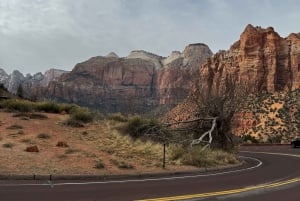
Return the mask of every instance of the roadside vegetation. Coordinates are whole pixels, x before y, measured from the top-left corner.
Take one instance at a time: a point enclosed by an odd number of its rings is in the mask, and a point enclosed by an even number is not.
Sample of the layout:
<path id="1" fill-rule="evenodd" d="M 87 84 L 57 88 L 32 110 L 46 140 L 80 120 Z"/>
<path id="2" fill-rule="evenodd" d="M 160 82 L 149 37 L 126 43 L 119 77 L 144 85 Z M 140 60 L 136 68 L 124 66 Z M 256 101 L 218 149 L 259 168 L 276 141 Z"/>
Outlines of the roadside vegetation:
<path id="1" fill-rule="evenodd" d="M 230 164 L 239 162 L 235 155 L 230 153 L 223 153 L 217 149 L 211 148 L 200 154 L 201 145 L 194 147 L 189 147 L 187 141 L 191 140 L 194 134 L 184 136 L 173 134 L 171 130 L 158 120 L 153 118 L 146 118 L 137 115 L 129 116 L 118 114 L 110 114 L 105 117 L 86 108 L 80 107 L 74 104 L 62 104 L 51 101 L 35 102 L 16 98 L 0 100 L 0 110 L 13 120 L 0 122 L 3 130 L 0 135 L 1 150 L 2 154 L 10 154 L 12 158 L 8 162 L 3 155 L 0 162 L 5 165 L 0 173 L 25 173 L 29 174 L 33 171 L 41 174 L 54 173 L 67 174 L 83 173 L 92 174 L 96 173 L 111 174 L 127 172 L 161 171 L 163 166 L 163 148 L 166 143 L 166 170 L 176 170 L 193 166 L 200 167 L 211 167 Z M 17 169 L 23 164 L 28 162 L 28 167 Z M 50 126 L 47 122 L 54 122 Z M 20 153 L 15 156 L 11 153 Z"/>

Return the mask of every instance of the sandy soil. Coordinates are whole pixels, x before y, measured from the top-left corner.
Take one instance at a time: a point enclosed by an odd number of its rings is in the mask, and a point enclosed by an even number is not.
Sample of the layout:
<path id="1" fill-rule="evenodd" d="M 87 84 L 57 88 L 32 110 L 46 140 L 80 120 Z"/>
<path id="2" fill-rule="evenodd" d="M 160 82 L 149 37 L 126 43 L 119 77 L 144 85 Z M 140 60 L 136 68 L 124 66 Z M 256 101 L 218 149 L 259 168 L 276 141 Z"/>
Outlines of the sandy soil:
<path id="1" fill-rule="evenodd" d="M 102 121 L 95 123 L 89 124 L 82 128 L 73 128 L 62 124 L 68 117 L 68 115 L 62 114 L 57 114 L 41 113 L 49 117 L 46 119 L 35 119 L 24 117 L 14 117 L 15 113 L 0 112 L 0 174 L 62 174 L 66 175 L 81 174 L 99 175 L 116 174 L 131 174 L 151 172 L 156 172 L 186 170 L 195 170 L 195 167 L 184 166 L 180 166 L 173 164 L 167 164 L 167 169 L 162 169 L 162 147 L 156 146 L 151 149 L 151 143 L 144 151 L 139 148 L 132 148 L 131 141 L 118 135 L 115 129 L 116 125 L 112 122 Z M 40 151 L 38 153 L 25 152 L 26 147 L 37 145 Z M 58 141 L 66 141 L 69 147 L 56 147 Z M 130 164 L 133 168 L 120 168 L 119 163 Z M 95 168 L 95 164 L 103 164 L 104 168 Z M 45 134 L 50 138 L 38 137 L 39 134 Z M 124 144 L 118 145 L 124 141 Z"/>

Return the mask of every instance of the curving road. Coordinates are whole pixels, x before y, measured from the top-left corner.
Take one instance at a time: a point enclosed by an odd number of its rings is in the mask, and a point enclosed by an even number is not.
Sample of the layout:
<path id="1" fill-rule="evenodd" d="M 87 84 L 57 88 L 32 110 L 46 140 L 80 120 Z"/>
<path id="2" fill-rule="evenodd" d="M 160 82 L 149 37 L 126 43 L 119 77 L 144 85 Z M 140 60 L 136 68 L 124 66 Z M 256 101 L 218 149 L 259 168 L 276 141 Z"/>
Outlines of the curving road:
<path id="1" fill-rule="evenodd" d="M 218 201 L 216 200 L 271 201 L 277 200 L 299 201 L 300 179 L 300 149 L 293 149 L 288 146 L 259 146 L 255 147 L 241 147 L 241 155 L 246 157 L 247 165 L 230 170 L 224 170 L 224 172 L 213 172 L 202 173 L 198 175 L 182 175 L 175 177 L 140 179 L 101 181 L 85 181 L 73 182 L 55 181 L 51 184 L 46 182 L 36 181 L 26 181 L 26 183 L 19 181 L 0 181 L 0 200 L 3 201 L 51 201 L 111 201 L 142 200 L 146 201 L 189 200 L 201 200 Z"/>

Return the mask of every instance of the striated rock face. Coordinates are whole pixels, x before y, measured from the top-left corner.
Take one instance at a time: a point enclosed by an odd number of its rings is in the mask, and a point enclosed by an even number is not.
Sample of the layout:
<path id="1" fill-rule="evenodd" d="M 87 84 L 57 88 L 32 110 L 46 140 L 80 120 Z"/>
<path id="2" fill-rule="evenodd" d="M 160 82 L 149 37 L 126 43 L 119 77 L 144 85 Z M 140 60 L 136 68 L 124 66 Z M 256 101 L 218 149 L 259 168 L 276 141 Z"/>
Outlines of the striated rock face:
<path id="1" fill-rule="evenodd" d="M 14 70 L 11 75 L 9 75 L 8 79 L 5 83 L 4 81 L 4 85 L 8 90 L 8 91 L 14 94 L 16 94 L 19 87 L 22 82 L 24 82 L 25 78 L 23 75 L 23 74 L 16 70 Z"/>
<path id="2" fill-rule="evenodd" d="M 300 67 L 299 63 L 300 59 L 300 34 L 292 34 L 286 38 L 282 38 L 276 33 L 272 27 L 264 29 L 260 27 L 253 27 L 252 25 L 248 25 L 240 37 L 240 40 L 233 44 L 228 51 L 222 51 L 216 54 L 205 63 L 200 70 L 200 83 L 204 88 L 218 92 L 222 90 L 226 86 L 226 82 L 229 78 L 238 84 L 247 85 L 252 92 L 256 93 L 264 91 L 272 93 L 281 90 L 293 90 L 299 88 L 300 84 L 299 80 L 300 72 L 299 74 Z"/>
<path id="3" fill-rule="evenodd" d="M 57 80 L 50 83 L 47 89 L 47 93 L 49 98 L 67 102 L 76 103 L 81 105 L 99 109 L 101 111 L 113 112 L 133 109 L 141 111 L 143 107 L 152 104 L 153 99 L 152 86 L 155 67 L 153 63 L 139 59 L 119 59 L 111 57 L 95 57 L 76 65 L 72 72 L 63 75 Z"/>
<path id="4" fill-rule="evenodd" d="M 47 70 L 43 76 L 42 82 L 42 86 L 44 87 L 48 86 L 48 84 L 52 81 L 57 81 L 59 77 L 63 74 L 69 72 L 64 70 L 54 69 L 53 68 L 48 70 Z"/>
<path id="5" fill-rule="evenodd" d="M 223 93 L 228 86 L 228 82 L 248 88 L 249 92 L 256 94 L 263 92 L 271 93 L 290 90 L 297 90 L 300 86 L 300 34 L 291 34 L 285 38 L 280 37 L 278 33 L 276 33 L 272 27 L 267 28 L 255 27 L 249 24 L 240 36 L 240 39 L 232 45 L 228 51 L 220 51 L 205 61 L 199 69 L 196 86 L 202 89 L 202 93 Z M 187 99 L 172 110 L 169 114 L 165 116 L 165 121 L 178 120 L 182 120 L 190 118 L 197 113 L 192 109 L 196 106 Z M 246 130 L 254 126 L 258 123 L 252 118 L 250 113 L 245 113 L 235 114 L 234 123 L 234 131 L 239 132 L 242 130 Z"/>
<path id="6" fill-rule="evenodd" d="M 21 86 L 23 90 L 23 96 L 27 98 L 34 98 L 32 97 L 38 98 L 37 95 L 42 98 L 42 94 L 43 88 L 48 86 L 49 82 L 54 81 L 64 73 L 68 72 L 67 71 L 55 69 L 51 69 L 45 72 L 45 74 L 40 73 L 40 72 L 33 75 L 27 74 L 24 78 L 24 75 L 18 71 L 13 71 L 12 74 L 8 75 L 3 69 L 0 69 L 0 83 L 4 84 L 4 85 L 8 90 L 10 92 L 14 94 L 16 94 L 18 90 L 19 87 Z"/>
<path id="7" fill-rule="evenodd" d="M 58 80 L 49 83 L 46 94 L 48 98 L 61 101 L 72 102 L 97 109 L 103 112 L 146 112 L 161 107 L 169 108 L 174 106 L 186 97 L 192 82 L 192 69 L 198 69 L 200 64 L 212 54 L 208 46 L 201 44 L 195 44 L 187 47 L 184 53 L 174 52 L 166 58 L 141 50 L 133 51 L 125 58 L 119 58 L 110 54 L 105 57 L 98 56 L 76 65 L 70 73 L 63 74 Z M 199 51 L 195 51 L 195 56 L 191 52 L 187 54 L 190 50 L 190 48 L 199 49 Z"/>

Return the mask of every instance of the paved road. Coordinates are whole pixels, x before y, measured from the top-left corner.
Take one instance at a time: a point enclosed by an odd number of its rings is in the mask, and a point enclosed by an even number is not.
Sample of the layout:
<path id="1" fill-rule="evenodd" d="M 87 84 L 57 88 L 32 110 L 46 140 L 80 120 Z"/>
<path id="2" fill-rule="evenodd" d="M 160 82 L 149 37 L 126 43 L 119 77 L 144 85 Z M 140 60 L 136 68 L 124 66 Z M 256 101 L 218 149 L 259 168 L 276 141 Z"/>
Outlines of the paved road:
<path id="1" fill-rule="evenodd" d="M 72 183 L 67 183 L 63 181 L 55 181 L 52 186 L 45 181 L 39 183 L 27 181 L 33 185 L 17 185 L 16 182 L 8 183 L 2 181 L 0 185 L 0 200 L 3 201 L 90 201 L 105 201 L 148 200 L 182 200 L 186 199 L 195 200 L 205 200 L 214 201 L 218 200 L 269 201 L 279 200 L 292 201 L 299 201 L 300 179 L 300 149 L 292 149 L 287 146 L 259 146 L 257 147 L 242 147 L 241 154 L 248 157 L 256 158 L 256 160 L 251 159 L 247 159 L 248 165 L 225 172 L 225 173 L 212 172 L 195 175 L 178 176 L 178 178 L 152 178 L 144 180 L 132 179 L 128 181 L 92 181 L 89 183 L 82 184 L 72 181 Z M 296 156 L 268 154 L 265 152 L 272 153 L 279 153 L 292 154 Z M 241 168 L 246 169 L 242 171 Z"/>

